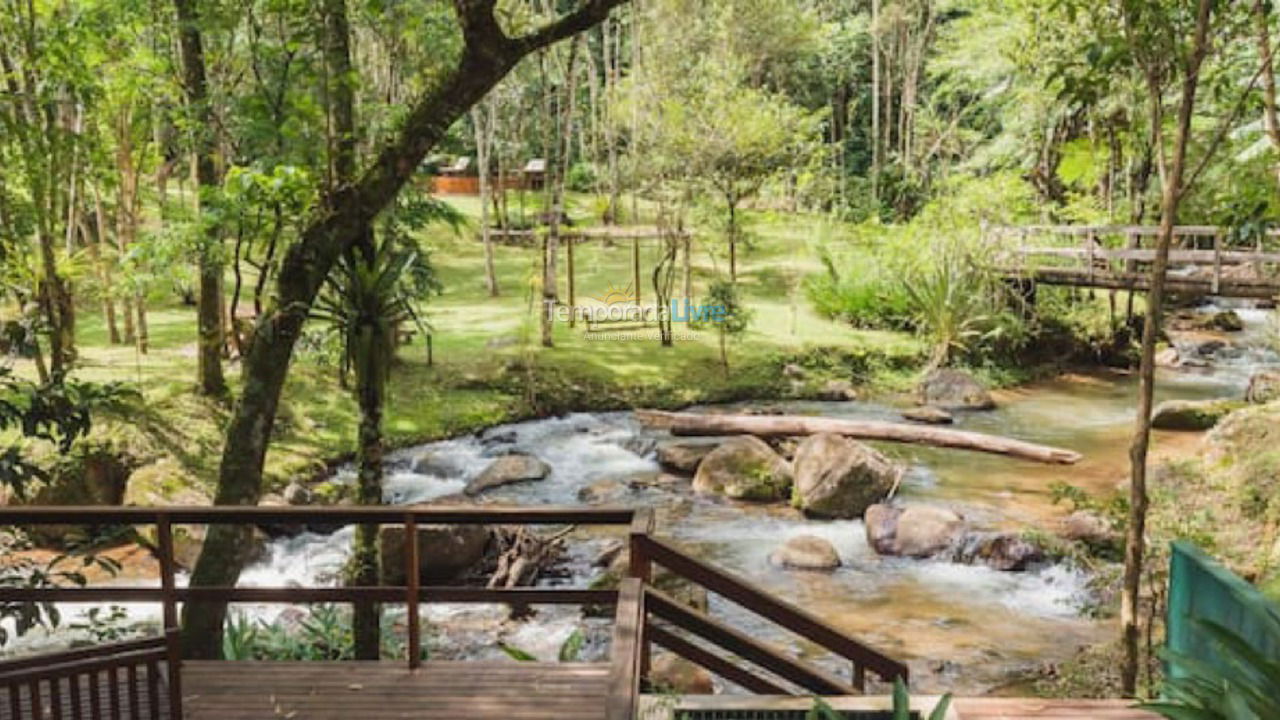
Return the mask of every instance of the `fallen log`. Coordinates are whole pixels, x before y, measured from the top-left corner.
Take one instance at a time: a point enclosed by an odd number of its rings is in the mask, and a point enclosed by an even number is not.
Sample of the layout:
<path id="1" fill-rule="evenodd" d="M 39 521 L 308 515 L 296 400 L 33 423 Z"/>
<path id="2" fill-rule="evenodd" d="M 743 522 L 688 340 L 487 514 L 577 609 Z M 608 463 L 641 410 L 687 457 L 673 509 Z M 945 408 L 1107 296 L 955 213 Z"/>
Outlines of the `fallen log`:
<path id="1" fill-rule="evenodd" d="M 1074 464 L 1082 458 L 1081 454 L 1070 450 L 1040 445 L 994 435 L 928 426 L 880 421 L 801 416 L 678 413 L 650 410 L 637 410 L 635 414 L 638 420 L 647 426 L 669 430 L 674 435 L 724 435 L 747 434 L 763 437 L 798 436 L 826 433 L 842 435 L 858 439 L 908 443 L 1000 454 L 1050 464 Z"/>

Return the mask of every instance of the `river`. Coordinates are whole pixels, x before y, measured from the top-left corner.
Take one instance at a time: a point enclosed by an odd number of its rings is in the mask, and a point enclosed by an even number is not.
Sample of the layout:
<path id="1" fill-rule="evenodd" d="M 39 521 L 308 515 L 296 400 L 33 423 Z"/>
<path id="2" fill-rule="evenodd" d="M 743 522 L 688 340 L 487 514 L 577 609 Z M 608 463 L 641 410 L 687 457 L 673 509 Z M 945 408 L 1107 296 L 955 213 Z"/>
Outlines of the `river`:
<path id="1" fill-rule="evenodd" d="M 788 507 L 741 504 L 693 495 L 686 483 L 633 490 L 615 504 L 656 507 L 658 534 L 812 612 L 890 655 L 910 662 L 917 689 L 981 693 L 1071 656 L 1079 647 L 1105 641 L 1116 633 L 1115 621 L 1090 617 L 1088 576 L 1060 563 L 1017 573 L 940 561 L 879 557 L 867 546 L 861 521 L 809 521 Z M 1132 374 L 1072 375 L 996 393 L 997 410 L 957 414 L 956 427 L 1069 448 L 1085 455 L 1076 466 L 1053 466 L 976 453 L 901 445 L 878 447 L 911 467 L 898 493 L 905 501 L 946 504 L 980 527 L 1052 530 L 1067 508 L 1053 504 L 1049 487 L 1060 480 L 1099 494 L 1117 489 L 1126 477 L 1137 387 Z M 601 480 L 656 476 L 660 471 L 651 451 L 640 455 L 627 448 L 662 440 L 665 434 L 640 428 L 629 413 L 582 414 L 513 424 L 392 454 L 385 498 L 393 503 L 423 502 L 456 493 L 499 452 L 514 449 L 534 453 L 553 468 L 547 480 L 492 490 L 486 498 L 500 503 L 577 505 L 579 490 Z M 509 621 L 502 607 L 429 606 L 424 615 L 432 629 L 427 645 L 437 657 L 501 657 L 498 640 L 550 660 L 575 628 L 587 633 L 586 658 L 606 653 L 608 620 L 585 620 L 572 608 L 547 608 L 528 621 Z M 1241 309 L 1247 328 L 1206 369 L 1158 371 L 1158 399 L 1240 397 L 1252 371 L 1276 361 L 1265 346 L 1269 314 Z M 350 545 L 350 528 L 332 535 L 309 534 L 272 541 L 265 558 L 245 572 L 242 585 L 332 584 Z M 831 574 L 789 572 L 772 567 L 767 556 L 791 535 L 816 534 L 833 542 L 844 566 Z M 768 403 L 787 412 L 896 420 L 906 398 L 889 398 L 867 402 L 798 402 Z M 786 645 L 847 676 L 847 667 L 712 596 L 711 611 L 760 638 Z M 572 537 L 569 581 L 584 587 L 598 571 L 590 561 L 610 539 L 584 532 Z M 1198 433 L 1156 433 L 1157 457 L 1194 453 L 1202 436 Z M 425 453 L 449 459 L 452 469 L 437 475 L 412 473 L 413 460 Z M 247 608 L 256 617 L 274 616 L 279 609 Z M 155 610 L 133 606 L 131 613 L 151 614 Z"/>

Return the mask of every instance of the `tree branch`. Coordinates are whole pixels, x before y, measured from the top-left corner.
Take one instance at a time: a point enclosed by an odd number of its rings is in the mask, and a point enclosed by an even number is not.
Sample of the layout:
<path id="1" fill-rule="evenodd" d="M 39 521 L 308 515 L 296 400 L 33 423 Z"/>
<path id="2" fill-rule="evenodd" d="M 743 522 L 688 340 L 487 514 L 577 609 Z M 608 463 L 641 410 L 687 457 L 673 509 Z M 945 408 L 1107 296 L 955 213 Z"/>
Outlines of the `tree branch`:
<path id="1" fill-rule="evenodd" d="M 1253 76 L 1249 84 L 1241 93 L 1229 116 L 1222 119 L 1208 147 L 1184 185 L 1183 192 L 1192 187 L 1196 182 L 1215 154 L 1219 146 L 1243 111 L 1253 91 L 1257 85 L 1264 72 L 1271 63 L 1270 56 L 1263 58 L 1260 66 Z"/>
<path id="2" fill-rule="evenodd" d="M 537 30 L 513 39 L 512 42 L 525 54 L 574 35 L 603 21 L 613 8 L 623 4 L 627 0 L 585 0 L 585 2 L 574 11 Z"/>

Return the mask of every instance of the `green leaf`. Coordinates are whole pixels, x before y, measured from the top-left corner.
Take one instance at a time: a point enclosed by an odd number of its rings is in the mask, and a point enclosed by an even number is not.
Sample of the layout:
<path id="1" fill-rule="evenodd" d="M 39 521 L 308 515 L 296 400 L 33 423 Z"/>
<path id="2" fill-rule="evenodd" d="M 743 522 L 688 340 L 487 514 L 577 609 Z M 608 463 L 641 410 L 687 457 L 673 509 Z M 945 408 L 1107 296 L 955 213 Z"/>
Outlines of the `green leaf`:
<path id="1" fill-rule="evenodd" d="M 499 643 L 499 648 L 510 657 L 515 660 L 522 662 L 537 662 L 538 660 L 535 656 L 521 649 L 503 643 Z"/>
<path id="2" fill-rule="evenodd" d="M 581 652 L 585 642 L 585 634 L 579 629 L 575 629 L 561 646 L 559 653 L 559 662 L 575 662 L 580 658 Z"/>

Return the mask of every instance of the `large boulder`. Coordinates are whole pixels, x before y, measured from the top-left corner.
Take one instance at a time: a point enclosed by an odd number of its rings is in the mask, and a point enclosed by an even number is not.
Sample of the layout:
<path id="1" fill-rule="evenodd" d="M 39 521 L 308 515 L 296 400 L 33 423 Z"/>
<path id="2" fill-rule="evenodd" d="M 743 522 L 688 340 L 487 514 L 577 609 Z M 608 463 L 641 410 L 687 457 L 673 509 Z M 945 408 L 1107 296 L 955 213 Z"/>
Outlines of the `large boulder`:
<path id="1" fill-rule="evenodd" d="M 952 559 L 957 562 L 972 564 L 983 564 L 1001 571 L 1025 571 L 1030 565 L 1045 560 L 1044 551 L 1040 546 L 1016 534 L 1006 533 L 974 532 L 964 536 L 961 540 Z"/>
<path id="2" fill-rule="evenodd" d="M 791 538 L 770 556 L 770 562 L 776 566 L 789 569 L 819 571 L 831 571 L 840 567 L 841 561 L 835 548 L 828 540 L 812 535 L 800 535 Z"/>
<path id="3" fill-rule="evenodd" d="M 123 504 L 129 506 L 199 507 L 212 504 L 212 496 L 203 490 L 201 482 L 188 474 L 175 459 L 166 458 L 134 470 L 128 477 Z M 208 527 L 204 525 L 173 525 L 172 530 L 175 563 L 180 567 L 188 569 L 193 567 L 203 547 Z M 255 532 L 253 541 L 246 550 L 246 559 L 260 556 L 265 546 L 265 536 Z M 135 528 L 141 537 L 154 545 L 158 540 L 155 525 L 140 525 Z"/>
<path id="4" fill-rule="evenodd" d="M 1246 402 L 1257 404 L 1265 404 L 1280 399 L 1280 371 L 1265 370 L 1256 373 L 1251 377 L 1245 394 Z"/>
<path id="5" fill-rule="evenodd" d="M 1230 400 L 1191 401 L 1185 400 L 1168 400 L 1159 404 L 1153 412 L 1152 427 L 1161 430 L 1197 431 L 1210 429 L 1229 413 L 1240 407 L 1240 403 Z"/>
<path id="6" fill-rule="evenodd" d="M 707 695 L 715 693 L 712 675 L 701 666 L 672 653 L 659 653 L 653 658 L 649 671 L 648 678 L 650 686 L 658 692 L 680 695 Z"/>
<path id="7" fill-rule="evenodd" d="M 994 400 L 988 391 L 968 373 L 952 369 L 942 368 L 933 371 L 926 376 L 919 387 L 919 404 L 946 409 L 986 410 L 995 408 Z"/>
<path id="8" fill-rule="evenodd" d="M 484 559 L 491 535 L 489 528 L 481 525 L 420 525 L 417 529 L 420 580 L 424 584 L 445 584 L 460 578 Z M 381 526 L 379 531 L 382 582 L 386 584 L 399 585 L 406 583 L 406 535 L 404 526 Z"/>
<path id="9" fill-rule="evenodd" d="M 868 508 L 863 518 L 868 543 L 878 554 L 911 557 L 929 557 L 943 552 L 955 546 L 964 534 L 966 529 L 965 521 L 960 515 L 946 508 L 923 505 L 912 505 L 904 507 L 876 504 Z"/>
<path id="10" fill-rule="evenodd" d="M 674 472 L 688 474 L 693 474 L 703 459 L 713 450 L 725 440 L 721 438 L 700 438 L 692 439 L 672 440 L 660 443 L 656 448 L 657 460 L 664 469 Z"/>
<path id="11" fill-rule="evenodd" d="M 511 484 L 542 480 L 548 476 L 551 470 L 550 466 L 536 457 L 525 454 L 514 453 L 497 457 L 477 476 L 468 482 L 464 490 L 465 495 L 475 496 L 491 489 Z"/>
<path id="12" fill-rule="evenodd" d="M 791 489 L 793 478 L 789 464 L 766 443 L 755 436 L 736 436 L 723 443 L 707 455 L 699 465 L 693 481 L 694 490 L 703 494 L 719 494 L 733 499 L 757 501 L 774 501 L 786 498 Z"/>
<path id="13" fill-rule="evenodd" d="M 884 499 L 901 476 L 902 469 L 877 451 L 862 443 L 835 434 L 818 434 L 806 438 L 795 451 L 793 466 L 795 482 L 792 499 L 794 505 L 809 515 L 832 518 L 859 518 L 869 506 Z"/>

